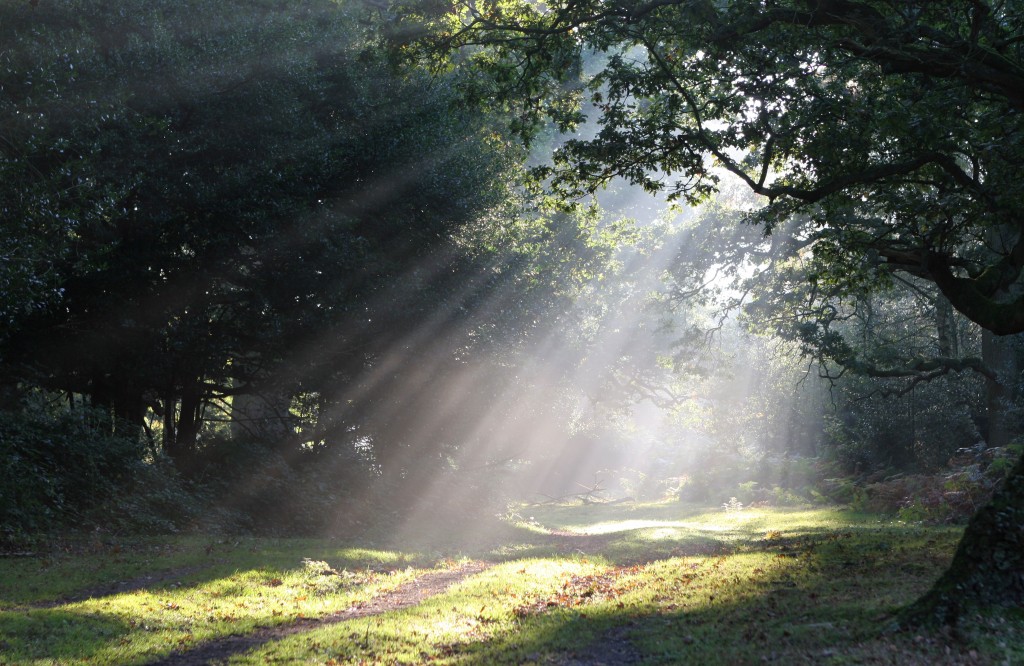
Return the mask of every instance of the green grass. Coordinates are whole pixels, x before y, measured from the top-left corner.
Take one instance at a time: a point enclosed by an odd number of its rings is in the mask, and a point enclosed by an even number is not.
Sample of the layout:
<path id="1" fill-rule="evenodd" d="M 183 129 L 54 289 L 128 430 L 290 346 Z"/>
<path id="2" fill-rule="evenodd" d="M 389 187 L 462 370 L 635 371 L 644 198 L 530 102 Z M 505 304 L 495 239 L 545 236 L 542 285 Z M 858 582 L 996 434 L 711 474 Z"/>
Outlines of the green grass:
<path id="1" fill-rule="evenodd" d="M 1024 663 L 1024 615 L 991 611 L 970 620 L 958 635 L 887 633 L 893 611 L 922 593 L 947 565 L 960 533 L 957 528 L 909 526 L 833 509 L 719 511 L 673 504 L 523 507 L 517 519 L 492 530 L 490 540 L 419 528 L 405 550 L 344 547 L 318 540 L 249 540 L 218 543 L 200 539 L 172 539 L 122 544 L 117 550 L 0 562 L 4 612 L 0 613 L 0 664 L 139 663 L 220 637 L 344 609 L 464 555 L 493 562 L 494 566 L 413 607 L 296 633 L 232 658 L 232 663 L 389 663 L 498 664 L 587 662 L 621 653 L 647 663 L 743 664 Z M 142 590 L 44 608 L 28 608 L 25 603 L 136 576 L 148 567 L 153 571 L 187 570 Z"/>
<path id="2" fill-rule="evenodd" d="M 133 543 L 99 554 L 70 554 L 38 560 L 34 570 L 28 560 L 2 562 L 2 576 L 16 601 L 5 600 L 0 619 L 0 663 L 66 664 L 79 663 L 125 664 L 142 663 L 157 656 L 222 636 L 252 631 L 255 627 L 286 623 L 300 617 L 315 617 L 346 608 L 356 602 L 394 588 L 426 570 L 417 557 L 395 552 L 333 546 L 328 541 L 249 539 L 196 549 L 193 540 L 182 540 L 180 549 L 166 546 L 160 555 L 147 560 L 149 549 Z M 195 566 L 188 572 L 143 589 L 44 608 L 34 607 L 43 590 L 73 595 L 76 589 L 104 586 L 119 576 L 132 577 L 145 560 L 160 566 Z"/>
<path id="3" fill-rule="evenodd" d="M 0 560 L 0 609 L 74 596 L 79 592 L 125 581 L 142 582 L 147 576 L 161 581 L 155 587 L 167 587 L 193 583 L 242 569 L 264 567 L 288 568 L 303 558 L 320 559 L 336 558 L 340 566 L 402 567 L 412 564 L 425 564 L 431 561 L 430 556 L 415 552 L 409 553 L 390 550 L 342 548 L 328 540 L 300 539 L 210 538 L 191 537 L 174 537 L 120 539 L 63 545 L 37 557 L 18 557 Z"/>

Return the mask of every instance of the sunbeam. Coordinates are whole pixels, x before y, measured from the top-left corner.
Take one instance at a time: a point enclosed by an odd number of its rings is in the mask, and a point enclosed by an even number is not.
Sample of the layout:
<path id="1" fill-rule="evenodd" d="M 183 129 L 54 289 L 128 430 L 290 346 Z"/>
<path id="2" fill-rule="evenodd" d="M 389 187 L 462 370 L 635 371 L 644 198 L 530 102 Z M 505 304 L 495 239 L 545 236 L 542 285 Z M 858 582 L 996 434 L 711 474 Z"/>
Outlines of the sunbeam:
<path id="1" fill-rule="evenodd" d="M 1021 2 L 612 2 L 604 0 L 21 0 L 0 3 L 0 580 L 0 663 L 36 663 L 641 663 L 877 662 L 1016 663 L 1024 563 L 1024 290 L 1022 26 Z"/>

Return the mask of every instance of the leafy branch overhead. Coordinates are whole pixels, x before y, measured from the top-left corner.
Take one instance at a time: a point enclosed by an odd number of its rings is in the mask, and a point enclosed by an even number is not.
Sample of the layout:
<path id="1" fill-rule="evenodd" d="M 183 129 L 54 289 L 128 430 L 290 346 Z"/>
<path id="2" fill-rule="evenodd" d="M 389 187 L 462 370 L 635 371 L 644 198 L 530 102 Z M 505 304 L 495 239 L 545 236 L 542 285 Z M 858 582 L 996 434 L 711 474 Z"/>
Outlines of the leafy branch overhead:
<path id="1" fill-rule="evenodd" d="M 408 13 L 433 56 L 454 50 L 490 75 L 489 84 L 519 109 L 529 129 L 545 114 L 566 126 L 596 123 L 594 136 L 572 138 L 556 153 L 553 167 L 545 173 L 556 191 L 571 197 L 596 190 L 617 177 L 692 203 L 705 199 L 719 186 L 721 169 L 731 173 L 765 199 L 751 218 L 770 231 L 799 215 L 804 222 L 796 236 L 815 235 L 815 251 L 846 257 L 831 267 L 840 276 L 854 263 L 868 263 L 876 272 L 905 272 L 933 282 L 958 311 L 997 335 L 1024 331 L 1024 227 L 1019 204 L 1024 196 L 1017 170 L 1024 152 L 1024 37 L 1020 2 L 875 2 L 835 1 L 723 2 L 671 0 L 633 4 L 591 0 L 537 5 L 525 2 L 472 2 Z M 591 72 L 578 64 L 582 55 L 593 65 Z"/>

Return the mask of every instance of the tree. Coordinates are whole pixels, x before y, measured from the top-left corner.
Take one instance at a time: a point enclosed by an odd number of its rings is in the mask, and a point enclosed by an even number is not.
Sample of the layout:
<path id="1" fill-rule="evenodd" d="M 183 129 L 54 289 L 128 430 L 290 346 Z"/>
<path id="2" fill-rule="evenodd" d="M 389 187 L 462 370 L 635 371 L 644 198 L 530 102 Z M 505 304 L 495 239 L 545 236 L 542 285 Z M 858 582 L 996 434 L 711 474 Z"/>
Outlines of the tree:
<path id="1" fill-rule="evenodd" d="M 276 383 L 289 391 L 297 370 L 319 352 L 322 364 L 358 366 L 425 319 L 481 263 L 468 260 L 455 239 L 461 228 L 507 201 L 519 153 L 461 99 L 450 78 L 397 72 L 379 55 L 368 11 L 329 2 L 120 2 L 5 3 L 0 10 L 0 31 L 8 47 L 0 57 L 0 197 L 5 222 L 1 230 L 0 375 L 26 385 L 82 395 L 136 429 L 149 408 L 163 417 L 164 450 L 183 461 L 193 454 L 208 403 Z"/>
<path id="2" fill-rule="evenodd" d="M 424 491 L 459 468 L 480 470 L 496 467 L 495 463 L 529 456 L 538 421 L 549 420 L 557 384 L 573 368 L 581 351 L 562 340 L 578 328 L 573 309 L 574 298 L 593 281 L 614 271 L 614 255 L 629 234 L 629 229 L 603 225 L 595 209 L 548 214 L 504 209 L 461 229 L 457 239 L 467 255 L 460 257 L 464 267 L 431 286 L 440 292 L 428 300 L 433 313 L 389 332 L 380 332 L 376 344 L 359 346 L 358 354 L 332 355 L 329 348 L 312 347 L 318 351 L 294 366 L 306 412 L 299 434 L 307 450 L 357 450 L 386 490 L 389 504 L 408 508 L 422 502 Z M 376 296 L 389 305 L 411 301 L 401 312 L 418 306 L 423 293 L 408 290 L 408 281 L 398 281 Z M 323 330 L 321 338 L 332 341 L 346 334 L 344 327 Z M 537 347 L 546 347 L 546 364 L 536 362 Z M 551 331 L 561 331 L 552 342 Z"/>
<path id="3" fill-rule="evenodd" d="M 591 0 L 537 4 L 502 0 L 415 7 L 404 13 L 410 30 L 441 51 L 462 48 L 463 62 L 473 62 L 509 100 L 525 93 L 521 126 L 527 135 L 545 113 L 568 127 L 581 120 L 579 98 L 588 97 L 598 111 L 599 132 L 591 139 L 570 140 L 556 155 L 552 166 L 538 170 L 555 191 L 569 197 L 593 191 L 617 176 L 694 204 L 712 193 L 719 181 L 714 167 L 723 167 L 768 201 L 749 216 L 768 232 L 784 227 L 818 259 L 816 279 L 849 286 L 882 285 L 898 273 L 932 282 L 954 308 L 992 334 L 1005 335 L 1024 332 L 1024 188 L 1017 173 L 1024 153 L 1024 61 L 1024 7 L 1018 2 L 959 1 L 950 3 L 837 0 L 726 1 L 684 0 L 626 3 Z M 994 498 L 969 524 L 949 573 L 917 607 L 922 614 L 955 618 L 967 604 L 1024 604 L 1024 459 Z M 605 54 L 606 63 L 588 79 L 572 64 L 585 49 Z"/>

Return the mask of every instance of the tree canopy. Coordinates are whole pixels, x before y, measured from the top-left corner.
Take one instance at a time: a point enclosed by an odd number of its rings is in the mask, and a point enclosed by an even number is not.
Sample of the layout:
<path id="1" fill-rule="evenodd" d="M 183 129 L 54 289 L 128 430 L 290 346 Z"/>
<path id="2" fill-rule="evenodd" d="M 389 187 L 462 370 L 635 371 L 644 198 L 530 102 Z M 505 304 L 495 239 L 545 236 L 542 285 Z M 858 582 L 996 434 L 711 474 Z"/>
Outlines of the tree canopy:
<path id="1" fill-rule="evenodd" d="M 164 432 L 168 447 L 191 446 L 201 402 L 273 375 L 300 344 L 322 339 L 320 365 L 359 364 L 414 323 L 430 316 L 475 263 L 457 249 L 458 230 L 504 204 L 516 161 L 500 139 L 500 123 L 488 123 L 462 103 L 450 79 L 394 73 L 380 55 L 359 11 L 320 1 L 284 7 L 277 3 L 130 3 L 5 4 L 0 21 L 8 44 L 0 69 L 4 219 L 0 241 L 5 257 L 0 358 L 9 379 L 89 396 L 93 404 L 110 406 L 118 416 L 138 424 L 148 406 L 172 415 Z"/>
<path id="2" fill-rule="evenodd" d="M 427 9 L 409 17 L 434 45 L 470 47 L 462 53 L 492 75 L 492 84 L 529 103 L 520 109 L 527 119 L 547 114 L 568 126 L 583 120 L 579 99 L 590 101 L 599 129 L 594 137 L 571 140 L 555 155 L 554 166 L 545 172 L 555 189 L 569 195 L 591 191 L 618 177 L 693 203 L 713 192 L 724 168 L 767 199 L 750 217 L 769 231 L 784 228 L 825 260 L 823 269 L 849 285 L 857 280 L 882 281 L 897 270 L 933 281 L 955 307 L 984 328 L 1002 335 L 1024 331 L 1024 296 L 1021 291 L 1024 250 L 1019 204 L 1023 194 L 1017 169 L 1022 151 L 1022 9 L 1017 2 L 691 1 L 624 3 L 595 0 L 537 4 L 507 1 L 455 3 L 447 14 Z M 600 53 L 604 62 L 591 74 L 567 65 L 584 52 Z"/>

